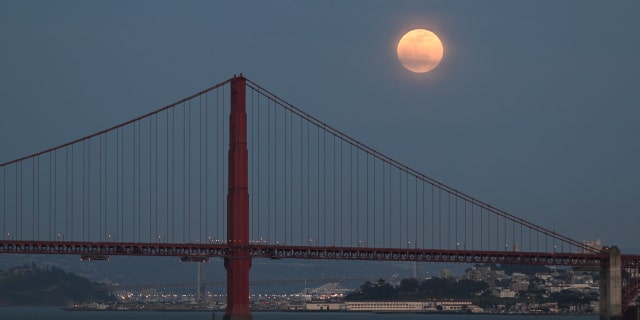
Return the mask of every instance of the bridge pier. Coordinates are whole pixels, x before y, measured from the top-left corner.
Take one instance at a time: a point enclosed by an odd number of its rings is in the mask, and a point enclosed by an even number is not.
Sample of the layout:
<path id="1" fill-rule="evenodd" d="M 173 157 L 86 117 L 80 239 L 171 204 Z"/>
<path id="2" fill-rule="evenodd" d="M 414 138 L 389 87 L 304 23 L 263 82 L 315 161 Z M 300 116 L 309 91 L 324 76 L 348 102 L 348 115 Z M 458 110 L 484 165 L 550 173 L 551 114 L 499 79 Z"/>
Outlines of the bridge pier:
<path id="1" fill-rule="evenodd" d="M 224 263 L 227 274 L 227 307 L 223 320 L 251 320 L 252 316 L 250 312 L 249 297 L 249 271 L 251 267 L 251 253 L 248 248 L 249 242 L 249 205 L 248 182 L 248 161 L 246 116 L 246 79 L 240 75 L 240 77 L 234 77 L 231 81 L 231 103 L 228 166 L 227 225 L 227 241 L 231 250 L 229 257 L 225 257 Z"/>
<path id="2" fill-rule="evenodd" d="M 600 272 L 600 299 L 599 303 L 600 309 L 600 320 L 618 320 L 622 319 L 622 303 L 621 258 L 620 251 L 617 246 L 603 249 L 608 251 L 604 261 L 603 261 Z"/>

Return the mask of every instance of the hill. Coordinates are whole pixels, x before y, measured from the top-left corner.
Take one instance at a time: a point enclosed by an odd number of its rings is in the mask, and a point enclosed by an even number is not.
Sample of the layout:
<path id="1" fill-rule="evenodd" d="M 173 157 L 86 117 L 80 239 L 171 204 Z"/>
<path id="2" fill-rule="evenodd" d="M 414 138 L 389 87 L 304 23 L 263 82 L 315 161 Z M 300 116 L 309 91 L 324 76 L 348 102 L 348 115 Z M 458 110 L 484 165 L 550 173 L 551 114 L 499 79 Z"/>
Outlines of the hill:
<path id="1" fill-rule="evenodd" d="M 98 301 L 110 301 L 113 299 L 105 291 L 100 289 L 100 284 L 93 283 L 87 279 L 72 273 L 68 273 L 55 267 L 50 267 L 40 268 L 34 263 L 29 266 L 27 265 L 12 268 L 6 271 L 0 271 L 0 305 L 9 306 L 23 305 L 34 306 L 63 306 L 72 303 L 80 303 Z"/>

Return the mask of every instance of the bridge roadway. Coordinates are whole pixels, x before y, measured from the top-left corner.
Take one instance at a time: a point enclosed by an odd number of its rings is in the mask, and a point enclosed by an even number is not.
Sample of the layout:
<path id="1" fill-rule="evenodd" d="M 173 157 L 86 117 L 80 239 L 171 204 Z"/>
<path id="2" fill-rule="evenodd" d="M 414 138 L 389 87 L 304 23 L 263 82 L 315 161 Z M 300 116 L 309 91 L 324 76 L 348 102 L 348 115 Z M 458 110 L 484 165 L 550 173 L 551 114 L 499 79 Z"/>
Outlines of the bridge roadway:
<path id="1" fill-rule="evenodd" d="M 270 244 L 262 244 L 236 245 L 228 243 L 216 244 L 190 243 L 147 243 L 101 242 L 49 241 L 0 240 L 0 253 L 17 254 L 51 254 L 78 255 L 87 259 L 104 259 L 110 256 L 161 256 L 200 259 L 208 257 L 229 257 L 233 249 L 249 248 L 253 258 L 288 259 L 374 260 L 395 261 L 480 264 L 485 263 L 542 265 L 558 265 L 578 267 L 599 267 L 608 255 L 603 254 L 552 252 L 496 251 L 395 248 L 316 246 L 293 246 Z M 640 266 L 640 255 L 622 255 L 622 268 L 636 268 Z"/>

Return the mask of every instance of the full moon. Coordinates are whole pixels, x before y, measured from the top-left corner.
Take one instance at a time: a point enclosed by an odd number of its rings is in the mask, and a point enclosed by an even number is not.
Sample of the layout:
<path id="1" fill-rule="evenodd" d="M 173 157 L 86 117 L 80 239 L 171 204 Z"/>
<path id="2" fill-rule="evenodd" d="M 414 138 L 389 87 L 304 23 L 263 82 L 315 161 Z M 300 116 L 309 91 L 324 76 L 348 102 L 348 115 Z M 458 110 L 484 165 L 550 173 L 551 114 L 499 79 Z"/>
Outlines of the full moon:
<path id="1" fill-rule="evenodd" d="M 397 47 L 397 53 L 400 63 L 407 69 L 415 73 L 424 73 L 432 70 L 439 64 L 443 56 L 443 47 L 442 43 L 436 34 L 428 30 L 422 29 L 415 29 L 406 33 L 400 40 Z"/>

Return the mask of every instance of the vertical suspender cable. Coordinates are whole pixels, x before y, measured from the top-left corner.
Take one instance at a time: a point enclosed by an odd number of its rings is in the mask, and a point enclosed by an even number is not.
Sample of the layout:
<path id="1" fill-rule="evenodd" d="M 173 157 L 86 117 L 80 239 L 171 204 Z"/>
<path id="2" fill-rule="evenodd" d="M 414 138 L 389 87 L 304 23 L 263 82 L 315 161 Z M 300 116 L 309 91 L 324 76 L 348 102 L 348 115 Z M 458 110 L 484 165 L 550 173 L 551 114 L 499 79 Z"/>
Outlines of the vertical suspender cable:
<path id="1" fill-rule="evenodd" d="M 403 196 L 402 185 L 402 170 L 398 168 L 398 172 L 399 182 L 398 181 L 399 188 L 399 193 L 398 198 L 399 212 L 398 233 L 399 231 L 398 238 L 398 246 L 401 247 L 403 246 L 402 231 L 402 212 L 403 214 L 402 205 L 403 200 L 402 194 Z"/>
<path id="2" fill-rule="evenodd" d="M 225 116 L 225 111 L 226 101 L 225 96 L 226 90 L 222 90 L 222 95 L 223 107 L 222 112 L 223 116 L 222 125 L 222 142 L 229 141 L 225 139 L 227 134 L 225 125 L 226 123 L 225 119 L 231 119 Z M 226 219 L 227 217 L 226 212 L 226 201 L 222 200 L 222 205 L 223 209 L 222 220 L 223 225 L 230 223 Z M 227 159 L 223 151 L 222 161 L 222 165 L 223 173 L 228 172 L 228 168 L 225 166 Z M 224 183 L 228 180 L 222 179 L 221 183 L 224 191 Z M 226 230 L 224 227 L 222 230 L 226 236 Z M 224 149 L 224 143 L 220 145 Z"/>
<path id="3" fill-rule="evenodd" d="M 415 239 L 414 238 L 415 243 L 414 247 L 417 248 L 418 246 L 418 221 L 419 223 L 418 216 L 418 177 L 415 177 L 414 176 L 416 184 L 415 182 L 416 189 L 415 193 L 416 197 L 416 201 L 415 216 L 416 221 L 414 225 L 415 229 L 414 233 Z"/>
<path id="4" fill-rule="evenodd" d="M 124 219 L 125 215 L 124 211 L 125 185 L 124 177 L 125 169 L 124 159 L 125 149 L 124 144 L 125 146 L 125 133 L 124 128 L 121 128 L 122 133 L 120 137 L 121 140 L 120 145 L 121 150 L 120 157 L 120 161 L 122 168 L 120 175 L 121 175 L 120 179 L 121 189 L 120 187 L 121 198 L 120 207 L 121 205 L 120 212 L 120 241 L 124 241 L 125 236 L 124 223 Z"/>
<path id="5" fill-rule="evenodd" d="M 277 209 L 277 194 L 278 196 L 277 187 L 277 144 L 277 115 L 276 102 L 272 100 L 273 104 L 273 118 L 274 120 L 272 141 L 273 145 L 269 146 L 273 148 L 272 154 L 273 158 L 271 162 L 273 168 L 270 167 L 270 171 L 273 172 L 273 177 L 271 181 L 273 182 L 273 186 L 269 185 L 273 192 L 271 192 L 273 199 L 270 200 L 273 205 L 273 215 L 271 215 L 271 206 L 269 213 L 269 226 L 268 237 L 271 243 L 275 243 L 275 239 L 277 235 L 274 230 L 272 234 L 271 222 L 271 218 L 277 220 L 276 215 L 277 217 L 276 207 Z M 273 230 L 277 228 L 275 224 Z"/>
<path id="6" fill-rule="evenodd" d="M 424 179 L 422 182 L 422 193 L 421 191 L 422 197 L 422 248 L 427 248 L 425 238 L 426 222 L 425 203 L 425 191 L 426 187 Z"/>
<path id="7" fill-rule="evenodd" d="M 117 130 L 118 133 L 122 132 L 117 140 L 118 142 L 118 152 L 120 155 L 120 159 L 115 160 L 121 166 L 120 173 L 120 178 L 117 184 L 120 192 L 118 196 L 120 199 L 120 206 L 118 209 L 119 213 L 120 211 L 119 218 L 116 214 L 117 219 L 116 220 L 116 240 L 122 242 L 123 242 L 125 238 L 124 223 L 124 190 L 125 186 L 124 179 L 124 173 L 125 169 L 124 160 L 124 151 L 125 153 L 124 144 L 124 139 L 125 133 L 124 128 Z"/>
<path id="8" fill-rule="evenodd" d="M 327 216 L 327 211 L 326 213 L 327 207 L 326 196 L 327 192 L 326 187 L 326 137 L 326 131 L 322 130 L 323 136 L 323 149 L 322 153 L 323 171 L 322 189 L 323 199 L 323 244 L 326 245 L 327 243 L 327 234 L 326 236 L 327 228 L 326 222 Z"/>
<path id="9" fill-rule="evenodd" d="M 406 236 L 405 240 L 407 244 L 410 242 L 409 225 L 409 177 L 409 173 L 405 171 L 405 207 L 406 215 L 405 224 L 406 226 L 404 231 Z"/>
<path id="10" fill-rule="evenodd" d="M 53 156 L 55 152 L 56 151 L 52 151 L 49 155 L 49 207 L 48 205 L 49 212 L 48 217 L 49 215 L 49 229 L 48 227 L 50 241 L 54 239 L 53 234 L 54 230 L 52 221 L 53 217 L 53 189 L 52 185 L 53 181 L 53 169 L 52 165 L 53 161 Z"/>
<path id="11" fill-rule="evenodd" d="M 138 128 L 137 133 L 138 139 L 137 158 L 138 192 L 138 218 L 138 241 L 141 241 L 142 233 L 142 206 L 141 208 L 142 200 L 142 178 L 141 174 L 142 170 L 141 166 L 142 162 L 142 137 L 141 133 L 142 121 L 141 119 L 138 123 Z"/>
<path id="12" fill-rule="evenodd" d="M 376 248 L 378 244 L 377 239 L 376 224 L 377 216 L 377 209 L 376 211 L 377 205 L 377 185 L 376 180 L 377 170 L 376 159 L 374 156 L 373 161 L 373 198 L 372 196 L 373 202 L 373 242 L 372 246 Z"/>
<path id="13" fill-rule="evenodd" d="M 253 192 L 256 193 L 256 201 L 258 202 L 255 207 L 256 209 L 255 216 L 254 220 L 255 220 L 258 227 L 254 229 L 256 233 L 256 240 L 260 240 L 260 206 L 261 208 L 260 199 L 260 161 L 260 132 L 260 98 L 260 94 L 258 94 L 256 116 L 257 127 L 256 132 L 257 141 L 256 144 L 256 154 L 251 159 L 258 159 L 258 163 L 256 173 L 256 190 Z"/>
<path id="14" fill-rule="evenodd" d="M 474 216 L 474 208 L 476 206 L 472 203 L 471 204 L 471 239 L 472 243 L 470 248 L 471 250 L 475 249 L 475 238 L 474 233 L 475 229 Z"/>
<path id="15" fill-rule="evenodd" d="M 359 206 L 360 202 L 359 195 L 360 197 L 359 190 L 359 181 L 360 183 L 359 176 L 359 150 L 356 146 L 355 167 L 356 165 L 355 171 L 356 175 L 355 182 L 356 182 L 355 189 L 356 195 L 355 199 L 356 207 L 356 240 L 359 244 L 361 240 L 360 235 L 360 231 L 359 210 Z"/>
<path id="16" fill-rule="evenodd" d="M 136 124 L 139 122 L 137 121 L 132 124 L 132 141 L 133 139 L 132 146 L 132 175 L 131 173 L 132 181 L 131 190 L 132 196 L 131 219 L 132 217 L 131 229 L 132 233 L 131 241 L 134 242 L 136 241 L 136 219 L 135 221 L 136 211 L 135 209 L 136 205 L 136 199 L 140 195 L 136 196 L 136 191 L 135 184 L 137 171 L 136 168 Z"/>
<path id="17" fill-rule="evenodd" d="M 523 236 L 524 230 L 523 231 L 523 226 L 521 223 L 520 226 L 520 246 L 521 250 L 524 250 Z"/>
<path id="18" fill-rule="evenodd" d="M 173 242 L 177 241 L 175 235 L 175 186 L 176 182 L 175 175 L 175 111 L 176 107 L 173 107 L 171 111 L 172 111 L 171 131 L 172 138 L 171 146 L 172 150 L 171 155 L 171 205 L 172 206 L 171 211 L 171 238 Z"/>
<path id="19" fill-rule="evenodd" d="M 202 211 L 203 207 L 202 190 L 202 174 L 203 170 L 202 157 L 203 159 L 202 150 L 202 145 L 203 141 L 202 132 L 202 123 L 203 119 L 202 114 L 202 94 L 199 97 L 199 119 L 198 123 L 199 135 L 199 173 L 198 171 L 199 195 L 198 199 L 199 205 L 199 227 L 198 225 L 199 240 L 202 241 L 203 239 L 202 232 L 203 228 L 202 221 Z"/>
<path id="20" fill-rule="evenodd" d="M 100 136 L 99 155 L 100 159 L 99 174 L 99 213 L 98 220 L 99 218 L 98 228 L 99 226 L 98 234 L 98 238 L 101 242 L 103 233 L 102 223 L 103 219 L 102 220 L 103 208 L 104 208 L 103 203 L 103 189 L 104 191 L 103 184 L 103 135 Z"/>
<path id="21" fill-rule="evenodd" d="M 19 222 L 18 224 L 19 219 L 18 215 L 19 209 L 19 197 L 20 191 L 18 187 L 18 181 L 19 171 L 18 166 L 19 162 L 16 162 L 15 167 L 15 218 L 14 222 L 15 228 L 13 238 L 15 240 L 19 240 Z"/>
<path id="22" fill-rule="evenodd" d="M 337 136 L 333 135 L 333 223 L 334 227 L 332 228 L 333 232 L 333 241 L 332 245 L 336 246 L 336 222 L 336 188 L 337 190 L 336 179 L 337 170 L 336 167 L 336 137 Z"/>
<path id="23" fill-rule="evenodd" d="M 386 243 L 386 230 L 385 226 L 386 220 L 386 162 L 382 161 L 382 188 L 383 186 L 382 193 L 382 245 L 384 248 L 387 244 Z"/>
<path id="24" fill-rule="evenodd" d="M 137 172 L 136 163 L 136 157 L 137 159 L 136 150 L 136 127 L 137 121 L 131 125 L 132 130 L 131 134 L 132 138 L 131 151 L 132 156 L 131 157 L 132 162 L 131 163 L 131 199 L 132 199 L 131 204 L 131 237 L 129 241 L 134 242 L 136 241 L 136 199 L 140 196 L 136 194 L 136 190 L 135 185 Z"/>
<path id="25" fill-rule="evenodd" d="M 505 249 L 506 251 L 508 246 L 507 231 L 507 220 L 505 216 L 503 219 L 504 231 L 504 235 Z"/>
<path id="26" fill-rule="evenodd" d="M 271 214 L 271 174 L 271 133 L 271 101 L 267 99 L 267 114 L 268 112 L 267 120 L 268 118 L 267 127 L 267 184 L 268 188 L 267 197 L 267 221 L 266 240 L 271 241 L 270 233 L 271 231 L 270 225 L 271 219 L 270 212 Z"/>
<path id="27" fill-rule="evenodd" d="M 254 196 L 256 188 L 254 183 L 255 167 L 254 157 L 255 151 L 255 141 L 254 137 L 255 133 L 255 129 L 254 106 L 254 97 L 255 91 L 250 86 L 249 88 L 251 91 L 251 104 L 250 113 L 247 115 L 251 118 L 251 122 L 248 126 L 247 130 L 251 129 L 251 131 L 248 151 L 250 159 L 249 168 L 249 176 L 250 180 L 249 184 L 250 212 L 249 217 L 250 221 L 249 224 L 250 228 L 249 232 L 250 238 L 250 243 L 253 243 L 253 239 L 256 239 L 255 232 L 255 221 L 254 217 L 255 211 L 255 201 Z"/>
<path id="28" fill-rule="evenodd" d="M 152 115 L 149 118 L 149 158 L 148 156 L 149 162 L 149 242 L 153 241 L 152 236 L 153 238 L 152 227 L 153 223 L 152 214 L 152 175 L 152 163 L 153 165 L 152 158 Z"/>
<path id="29" fill-rule="evenodd" d="M 512 251 L 515 251 L 516 231 L 516 226 L 515 222 L 511 221 L 512 227 Z"/>
<path id="30" fill-rule="evenodd" d="M 435 229 L 434 224 L 435 226 L 434 209 L 435 205 L 433 204 L 435 203 L 434 198 L 434 186 L 435 185 L 431 184 L 431 234 L 432 238 L 431 241 L 432 249 L 435 249 L 435 233 L 434 231 Z"/>
<path id="31" fill-rule="evenodd" d="M 104 220 L 104 230 L 101 234 L 101 236 L 107 234 L 107 230 L 108 202 L 108 133 L 105 133 L 105 138 L 104 151 L 105 155 L 104 176 L 104 185 L 105 183 L 104 192 L 104 216 L 103 214 Z"/>
<path id="32" fill-rule="evenodd" d="M 255 201 L 253 201 L 254 207 L 253 213 L 254 233 L 255 239 L 256 241 L 260 240 L 261 235 L 260 228 L 261 230 L 260 221 L 260 194 L 261 187 L 260 182 L 261 168 L 260 149 L 261 145 L 260 118 L 260 111 L 261 107 L 260 102 L 260 93 L 257 94 L 257 98 L 254 98 L 255 90 L 252 93 L 252 102 L 253 108 L 252 114 L 254 114 L 255 121 L 251 130 L 255 132 L 254 142 L 255 146 L 252 156 L 252 160 L 254 163 L 255 173 L 253 173 L 254 181 L 254 189 L 253 193 Z"/>
<path id="33" fill-rule="evenodd" d="M 283 174 L 284 178 L 283 182 L 284 190 L 284 201 L 283 205 L 284 209 L 284 243 L 287 244 L 287 186 L 287 157 L 287 121 L 286 117 L 287 115 L 286 110 L 283 109 L 283 115 L 284 121 L 283 125 L 284 137 L 284 154 L 283 152 L 284 160 Z"/>
<path id="34" fill-rule="evenodd" d="M 35 205 L 36 201 L 35 200 L 35 169 L 35 165 L 36 157 L 32 157 L 32 188 L 32 196 L 31 194 L 32 202 L 31 209 L 32 215 L 31 213 L 32 219 L 32 230 L 31 237 L 32 239 L 36 239 L 35 231 L 36 225 L 36 219 L 35 212 L 36 214 Z"/>
<path id="35" fill-rule="evenodd" d="M 120 132 L 119 128 L 115 130 L 116 132 L 116 222 L 115 239 L 118 240 L 119 233 L 118 232 L 119 219 L 120 207 L 120 185 L 119 187 L 120 179 L 120 163 L 119 165 L 120 157 Z"/>
<path id="36" fill-rule="evenodd" d="M 58 225 L 57 220 L 57 151 L 54 151 L 53 164 L 53 238 L 55 239 L 58 230 L 57 225 Z"/>
<path id="37" fill-rule="evenodd" d="M 303 215 L 304 195 L 303 172 L 303 162 L 304 164 L 303 155 L 303 117 L 300 117 L 300 245 L 304 245 L 303 234 L 303 224 L 304 218 L 303 220 L 304 213 Z"/>
<path id="38" fill-rule="evenodd" d="M 311 218 L 310 211 L 310 189 L 311 185 L 310 180 L 310 147 L 311 149 L 310 142 L 310 122 L 307 118 L 307 175 L 307 233 L 309 240 L 311 246 L 311 242 L 310 219 Z"/>
<path id="39" fill-rule="evenodd" d="M 158 168 L 158 142 L 159 138 L 158 131 L 158 120 L 159 114 L 155 114 L 155 132 L 154 137 L 155 135 L 155 156 L 154 160 L 155 164 L 154 163 L 155 169 L 155 208 L 154 212 L 155 220 L 155 234 L 158 238 L 158 243 L 162 239 L 158 229 L 159 211 L 159 207 L 158 198 L 159 194 L 158 189 L 159 185 L 158 180 L 158 173 L 159 175 Z"/>
<path id="40" fill-rule="evenodd" d="M 219 210 L 220 206 L 220 199 L 221 187 L 220 183 L 223 179 L 220 179 L 221 175 L 220 168 L 220 154 L 219 150 L 223 142 L 220 138 L 219 128 L 221 127 L 218 122 L 221 120 L 220 111 L 219 100 L 220 96 L 218 93 L 216 96 L 216 152 L 216 174 L 217 178 L 216 181 L 216 239 L 220 239 L 221 231 L 220 217 L 223 213 Z"/>
<path id="41" fill-rule="evenodd" d="M 458 236 L 458 197 L 456 196 L 454 197 L 455 205 L 455 209 L 454 207 L 455 213 L 455 227 L 454 225 L 455 232 L 455 236 L 454 240 L 456 244 L 456 249 L 458 249 L 458 245 L 459 241 Z"/>
<path id="42" fill-rule="evenodd" d="M 88 169 L 87 176 L 88 174 L 87 181 L 87 241 L 91 241 L 91 213 L 92 209 L 91 204 L 91 140 L 89 140 L 88 143 L 88 157 L 87 161 Z"/>
<path id="43" fill-rule="evenodd" d="M 316 125 L 317 143 L 317 178 L 316 182 L 317 186 L 317 204 L 316 217 L 317 219 L 316 224 L 317 228 L 316 235 L 316 246 L 320 245 L 320 188 L 321 190 L 320 181 L 320 143 L 320 127 Z M 322 239 L 323 241 L 326 239 Z"/>
<path id="44" fill-rule="evenodd" d="M 483 237 L 484 229 L 484 225 L 483 227 L 484 221 L 484 215 L 483 217 L 484 208 L 482 207 L 480 207 L 480 223 L 481 221 L 480 228 L 480 241 L 481 239 L 480 246 L 480 250 L 484 250 L 484 235 Z"/>
<path id="45" fill-rule="evenodd" d="M 205 162 L 204 166 L 205 170 L 205 191 L 204 195 L 205 199 L 205 236 L 208 236 L 209 233 L 208 228 L 209 224 L 208 223 L 208 218 L 209 214 L 208 207 L 208 180 L 209 176 L 208 171 L 208 124 L 209 120 L 208 115 L 208 93 L 206 93 L 205 96 L 205 139 L 204 143 L 205 147 Z"/>
<path id="46" fill-rule="evenodd" d="M 291 243 L 293 244 L 293 240 L 294 236 L 293 229 L 294 211 L 293 204 L 293 172 L 293 140 L 294 135 L 293 132 L 293 124 L 294 118 L 292 113 L 289 113 L 290 120 L 289 121 L 289 128 L 290 136 L 289 140 L 290 144 L 290 155 L 289 153 L 290 160 L 289 173 L 290 203 L 290 215 L 291 217 L 289 222 L 289 226 Z"/>
<path id="47" fill-rule="evenodd" d="M 354 206 L 353 197 L 353 193 L 355 188 L 353 186 L 353 145 L 349 143 L 349 212 L 350 210 L 349 217 L 349 230 L 351 245 L 353 246 L 354 243 L 353 238 L 354 231 L 353 233 L 354 226 L 353 223 L 353 211 Z"/>
<path id="48" fill-rule="evenodd" d="M 344 208 L 343 199 L 343 169 L 344 165 L 343 158 L 343 144 L 344 140 L 340 138 L 340 148 L 339 146 L 340 154 L 340 241 L 339 245 L 344 247 L 343 236 L 343 226 L 344 222 L 343 217 L 343 206 Z"/>
<path id="49" fill-rule="evenodd" d="M 40 210 L 40 155 L 36 156 L 37 162 L 37 175 L 36 173 L 37 179 L 37 198 L 36 202 L 37 210 L 36 208 L 37 218 L 35 222 L 36 226 L 35 240 L 40 240 L 40 215 L 41 217 Z M 83 145 L 83 154 L 84 152 L 84 143 Z M 83 171 L 84 169 L 84 164 L 83 166 Z M 84 189 L 83 187 L 83 191 L 84 193 Z"/>
<path id="50" fill-rule="evenodd" d="M 366 225 L 365 243 L 367 243 L 370 241 L 369 236 L 369 183 L 369 157 L 368 153 L 365 153 L 366 165 L 365 167 L 366 171 L 365 177 L 366 191 L 366 195 L 365 199 L 366 203 L 365 207 Z"/>
<path id="51" fill-rule="evenodd" d="M 393 207 L 393 197 L 392 199 L 393 192 L 392 183 L 393 185 L 392 173 L 393 167 L 390 162 L 389 165 L 389 176 L 388 183 L 389 183 L 388 187 L 389 193 L 389 237 L 388 235 L 389 241 L 389 246 L 392 247 L 393 245 L 393 229 L 392 225 Z"/>
<path id="52" fill-rule="evenodd" d="M 187 162 L 186 157 L 187 153 L 186 148 L 186 136 L 187 120 L 186 103 L 183 103 L 183 144 L 182 142 L 183 148 L 183 172 L 182 179 L 183 185 L 182 192 L 183 196 L 182 203 L 183 201 L 182 220 L 182 226 L 183 242 L 186 242 L 187 238 L 186 210 L 187 202 L 186 195 L 187 197 L 186 188 L 186 174 L 187 176 L 186 170 Z"/>
<path id="53" fill-rule="evenodd" d="M 70 192 L 71 192 L 70 197 L 71 208 L 70 209 L 70 216 L 71 220 L 70 227 L 70 231 L 69 240 L 72 241 L 74 240 L 74 173 L 74 148 L 75 144 L 74 144 L 72 145 L 71 146 L 71 162 L 70 166 L 71 170 L 71 184 L 70 182 L 71 187 Z"/>
<path id="54" fill-rule="evenodd" d="M 86 241 L 84 230 L 88 227 L 85 223 L 85 217 L 88 210 L 85 206 L 86 194 L 85 183 L 85 179 L 86 171 L 85 173 L 86 157 L 86 150 L 87 140 L 82 141 L 82 196 L 82 227 L 80 230 L 82 233 L 82 241 Z M 38 178 L 38 198 L 40 198 L 40 178 Z M 38 177 L 40 177 L 40 160 L 38 160 Z M 38 204 L 38 216 L 40 216 L 40 207 Z M 40 230 L 37 231 L 40 233 Z"/>
<path id="55" fill-rule="evenodd" d="M 6 166 L 4 166 L 3 169 L 3 238 L 7 235 L 7 231 L 6 226 L 7 228 L 6 221 Z"/>
<path id="56" fill-rule="evenodd" d="M 442 189 L 438 187 L 438 204 L 439 216 L 438 218 L 439 224 L 438 228 L 439 232 L 439 238 L 438 247 L 439 249 L 443 249 L 442 242 L 442 235 L 443 231 L 442 226 L 442 196 L 441 198 Z"/>
<path id="57" fill-rule="evenodd" d="M 501 229 L 500 222 L 500 216 L 494 213 L 496 220 L 495 233 L 496 237 L 495 250 L 498 251 L 503 250 L 503 246 L 502 245 L 500 232 L 502 228 Z"/>
<path id="58" fill-rule="evenodd" d="M 274 150 L 273 155 L 273 170 L 274 174 L 273 181 L 273 205 L 274 231 L 272 236 L 270 236 L 270 239 L 277 242 L 277 238 L 278 234 L 277 229 L 278 226 L 277 221 L 277 212 L 278 194 L 277 181 L 278 176 L 277 172 L 278 156 L 277 147 L 278 149 L 277 127 L 278 129 L 277 120 L 277 105 L 275 99 L 273 102 L 274 115 L 273 138 L 273 146 Z"/>
<path id="59" fill-rule="evenodd" d="M 452 225 L 451 220 L 452 216 L 451 209 L 451 193 L 449 192 L 447 192 L 448 196 L 448 228 L 447 226 L 448 239 L 447 248 L 450 248 L 451 246 L 451 236 L 452 232 L 451 231 Z"/>
<path id="60" fill-rule="evenodd" d="M 165 179 L 166 183 L 165 190 L 166 197 L 165 202 L 165 210 L 166 214 L 165 221 L 166 221 L 165 232 L 166 242 L 174 242 L 175 240 L 170 235 L 170 231 L 169 229 L 170 225 L 169 218 L 170 214 L 169 207 L 169 178 L 170 174 L 169 159 L 169 149 L 170 145 L 169 140 L 169 109 L 165 113 L 166 118 L 165 125 L 165 129 L 166 145 L 165 149 L 166 155 L 166 164 L 165 162 L 166 170 L 166 175 Z"/>
<path id="61" fill-rule="evenodd" d="M 467 232 L 468 234 L 467 225 L 467 201 L 464 201 L 464 238 L 463 249 L 467 250 L 466 249 L 467 241 Z"/>

